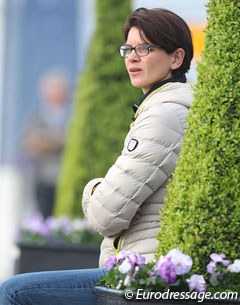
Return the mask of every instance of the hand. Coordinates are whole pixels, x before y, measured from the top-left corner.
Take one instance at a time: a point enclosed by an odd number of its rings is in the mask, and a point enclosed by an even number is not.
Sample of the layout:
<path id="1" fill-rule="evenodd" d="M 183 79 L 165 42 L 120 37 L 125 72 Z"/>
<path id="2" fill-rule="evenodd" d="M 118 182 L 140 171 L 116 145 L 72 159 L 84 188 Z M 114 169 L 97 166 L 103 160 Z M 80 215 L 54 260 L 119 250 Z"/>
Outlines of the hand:
<path id="1" fill-rule="evenodd" d="M 141 216 L 141 207 L 139 207 L 134 217 L 133 218 L 134 220 L 138 220 Z"/>

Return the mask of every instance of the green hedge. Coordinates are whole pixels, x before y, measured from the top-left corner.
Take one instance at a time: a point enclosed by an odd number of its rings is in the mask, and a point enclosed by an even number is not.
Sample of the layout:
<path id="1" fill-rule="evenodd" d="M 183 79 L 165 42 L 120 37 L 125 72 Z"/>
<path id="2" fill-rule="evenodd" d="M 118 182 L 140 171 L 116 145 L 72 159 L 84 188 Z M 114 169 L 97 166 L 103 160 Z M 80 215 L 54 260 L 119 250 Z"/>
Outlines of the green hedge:
<path id="1" fill-rule="evenodd" d="M 107 170 L 114 162 L 118 154 L 120 154 L 124 138 L 128 130 L 132 115 L 131 107 L 136 101 L 140 95 L 140 90 L 139 92 L 131 86 L 127 73 L 124 66 L 124 60 L 119 56 L 117 48 L 123 42 L 122 26 L 131 10 L 129 0 L 97 0 L 96 5 L 97 24 L 95 34 L 89 49 L 87 62 L 85 70 L 79 80 L 79 87 L 76 93 L 75 105 L 73 117 L 70 124 L 67 145 L 64 153 L 62 171 L 58 187 L 55 214 L 59 215 L 66 214 L 70 216 L 82 216 L 81 201 L 83 188 L 90 179 L 104 176 Z"/>
<path id="2" fill-rule="evenodd" d="M 195 99 L 189 115 L 189 128 L 186 135 L 181 156 L 169 188 L 169 194 L 166 201 L 166 207 L 162 213 L 163 219 L 161 228 L 158 235 L 159 243 L 156 256 L 166 253 L 169 249 L 177 247 L 194 257 L 195 270 L 205 270 L 205 266 L 209 260 L 209 256 L 211 252 L 224 253 L 231 259 L 239 258 L 240 248 L 240 112 L 240 57 L 239 52 L 240 30 L 240 1 L 228 0 L 212 0 L 207 4 L 208 24 L 206 31 L 205 49 L 202 55 L 202 60 L 198 66 L 198 77 L 195 92 Z"/>

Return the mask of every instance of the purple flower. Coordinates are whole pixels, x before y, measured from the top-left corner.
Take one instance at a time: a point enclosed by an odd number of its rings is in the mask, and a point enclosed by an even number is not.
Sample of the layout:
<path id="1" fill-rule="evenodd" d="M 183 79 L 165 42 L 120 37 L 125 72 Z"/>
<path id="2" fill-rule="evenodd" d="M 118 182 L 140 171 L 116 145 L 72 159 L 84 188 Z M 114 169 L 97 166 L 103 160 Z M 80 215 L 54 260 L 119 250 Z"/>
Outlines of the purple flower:
<path id="1" fill-rule="evenodd" d="M 120 262 L 124 260 L 127 256 L 127 255 L 131 253 L 132 252 L 127 252 L 122 250 L 117 254 L 117 258 L 118 262 Z"/>
<path id="2" fill-rule="evenodd" d="M 106 260 L 105 267 L 107 270 L 111 270 L 117 263 L 118 261 L 116 256 L 111 256 L 113 257 L 110 257 Z"/>
<path id="3" fill-rule="evenodd" d="M 214 270 L 216 267 L 216 263 L 212 261 L 207 265 L 207 272 L 210 274 L 215 274 Z"/>
<path id="4" fill-rule="evenodd" d="M 52 231 L 53 230 L 54 230 L 58 229 L 59 225 L 59 223 L 58 219 L 55 218 L 51 216 L 49 216 L 45 221 L 46 226 Z"/>
<path id="5" fill-rule="evenodd" d="M 225 260 L 225 256 L 226 257 L 224 254 L 220 254 L 220 255 L 216 253 L 212 253 L 210 256 L 210 258 L 211 258 L 213 262 L 217 263 L 221 263 L 225 266 L 228 266 L 229 264 L 229 260 Z"/>
<path id="6" fill-rule="evenodd" d="M 177 275 L 182 275 L 189 272 L 191 270 L 193 262 L 190 256 L 187 255 L 182 253 L 181 251 L 177 249 L 174 249 L 168 252 L 167 257 L 171 257 L 171 261 L 174 266 L 175 266 L 175 270 Z"/>
<path id="7" fill-rule="evenodd" d="M 69 219 L 66 217 L 62 217 L 58 219 L 58 227 L 55 229 L 57 229 L 64 234 L 70 234 L 73 230 L 73 226 Z"/>
<path id="8" fill-rule="evenodd" d="M 159 260 L 157 262 L 155 271 L 156 271 L 158 276 L 159 276 L 163 279 L 166 284 L 174 283 L 176 280 L 176 274 L 175 267 L 171 261 L 171 257 L 165 256 L 161 256 Z"/>
<path id="9" fill-rule="evenodd" d="M 213 260 L 207 265 L 207 269 L 208 273 L 212 274 L 212 275 L 217 273 L 214 271 L 217 266 L 218 263 L 222 264 L 226 267 L 230 264 L 229 260 L 225 260 L 225 255 L 223 254 L 212 253 L 210 256 L 210 258 Z"/>
<path id="10" fill-rule="evenodd" d="M 124 280 L 124 284 L 126 287 L 131 285 L 131 282 L 135 280 L 135 275 L 131 275 L 127 274 Z"/>
<path id="11" fill-rule="evenodd" d="M 47 228 L 44 222 L 44 218 L 40 215 L 32 215 L 32 216 L 26 219 L 25 221 L 25 225 L 26 229 L 33 232 L 34 233 L 38 234 L 43 237 L 47 237 L 50 233 L 50 231 L 48 227 Z"/>
<path id="12" fill-rule="evenodd" d="M 140 267 L 140 268 L 144 268 L 145 264 L 145 257 L 142 256 L 137 253 L 132 253 L 128 255 L 129 262 L 131 265 L 132 266 L 136 266 L 136 265 Z"/>
<path id="13" fill-rule="evenodd" d="M 144 268 L 145 264 L 145 257 L 144 257 L 137 253 L 133 252 L 124 252 L 122 251 L 117 257 L 118 262 L 122 262 L 122 263 L 119 267 L 119 271 L 124 274 L 129 272 L 130 271 L 133 273 L 138 268 Z"/>
<path id="14" fill-rule="evenodd" d="M 197 275 L 195 274 L 190 277 L 190 278 L 186 280 L 188 284 L 190 292 L 194 290 L 197 292 L 204 292 L 206 289 L 206 283 L 203 276 L 201 275 Z"/>

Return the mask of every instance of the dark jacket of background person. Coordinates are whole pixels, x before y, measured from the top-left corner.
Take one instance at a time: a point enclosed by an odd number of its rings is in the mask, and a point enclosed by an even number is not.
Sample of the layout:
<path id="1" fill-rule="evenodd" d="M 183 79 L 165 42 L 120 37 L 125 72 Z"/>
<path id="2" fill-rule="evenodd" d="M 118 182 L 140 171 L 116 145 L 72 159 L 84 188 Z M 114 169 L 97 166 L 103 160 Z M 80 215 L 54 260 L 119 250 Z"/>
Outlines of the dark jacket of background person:
<path id="1" fill-rule="evenodd" d="M 43 79 L 40 85 L 40 96 L 41 100 L 40 111 L 31 117 L 25 129 L 24 144 L 26 154 L 30 157 L 33 166 L 34 192 L 37 205 L 39 210 L 45 217 L 52 214 L 53 206 L 55 198 L 55 187 L 58 180 L 60 168 L 62 152 L 65 145 L 66 131 L 70 114 L 69 91 L 69 85 L 66 79 L 60 75 L 46 75 Z"/>

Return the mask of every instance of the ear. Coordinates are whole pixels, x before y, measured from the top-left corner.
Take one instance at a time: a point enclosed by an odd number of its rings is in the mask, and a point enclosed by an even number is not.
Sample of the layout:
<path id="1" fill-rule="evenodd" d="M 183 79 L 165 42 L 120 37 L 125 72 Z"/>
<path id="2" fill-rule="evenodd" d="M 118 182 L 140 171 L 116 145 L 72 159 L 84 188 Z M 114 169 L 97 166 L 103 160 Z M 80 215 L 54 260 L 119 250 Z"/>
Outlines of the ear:
<path id="1" fill-rule="evenodd" d="M 174 70 L 179 68 L 182 64 L 185 56 L 185 51 L 181 48 L 179 48 L 173 52 L 172 55 L 173 56 L 172 59 L 171 69 Z"/>

